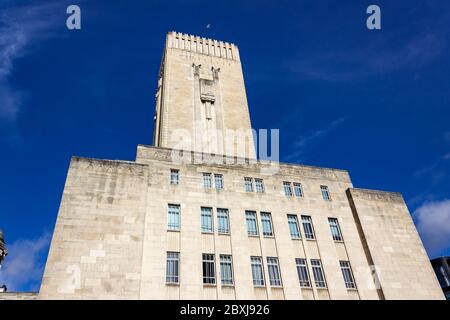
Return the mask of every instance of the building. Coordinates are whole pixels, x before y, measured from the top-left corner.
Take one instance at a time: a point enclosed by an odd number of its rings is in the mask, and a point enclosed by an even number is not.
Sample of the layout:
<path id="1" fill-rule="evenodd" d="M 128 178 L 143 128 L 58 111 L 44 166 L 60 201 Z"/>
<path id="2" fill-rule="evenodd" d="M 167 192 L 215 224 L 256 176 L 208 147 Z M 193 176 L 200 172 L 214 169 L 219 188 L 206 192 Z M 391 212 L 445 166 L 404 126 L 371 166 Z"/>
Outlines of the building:
<path id="1" fill-rule="evenodd" d="M 392 299 L 443 299 L 442 292 L 402 196 L 395 193 L 354 188 L 347 171 L 268 161 L 259 161 L 256 156 L 238 47 L 233 44 L 174 32 L 169 32 L 167 37 L 158 80 L 153 146 L 138 145 L 135 161 L 104 160 L 72 157 L 39 295 L 40 299 Z"/>
<path id="2" fill-rule="evenodd" d="M 446 256 L 448 257 L 444 257 L 436 258 L 431 260 L 431 263 L 438 279 L 439 283 L 441 286 L 447 300 L 450 300 L 450 257 Z"/>

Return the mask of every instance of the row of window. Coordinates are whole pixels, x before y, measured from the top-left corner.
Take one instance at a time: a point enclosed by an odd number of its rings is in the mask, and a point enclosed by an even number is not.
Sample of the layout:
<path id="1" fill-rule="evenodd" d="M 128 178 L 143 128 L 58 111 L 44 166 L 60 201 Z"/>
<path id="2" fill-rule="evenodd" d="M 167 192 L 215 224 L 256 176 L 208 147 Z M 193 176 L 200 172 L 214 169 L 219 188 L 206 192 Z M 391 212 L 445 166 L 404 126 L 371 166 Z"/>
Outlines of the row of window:
<path id="1" fill-rule="evenodd" d="M 213 208 L 209 207 L 201 207 L 201 232 L 210 233 L 214 232 L 213 213 Z M 169 204 L 168 209 L 168 229 L 176 231 L 180 230 L 180 205 Z M 217 232 L 226 234 L 230 233 L 229 214 L 227 209 L 221 208 L 217 208 Z M 249 236 L 258 236 L 259 232 L 257 215 L 257 211 L 245 211 L 246 224 L 247 228 L 247 232 Z M 260 212 L 261 227 L 263 236 L 270 237 L 274 236 L 274 233 L 271 213 L 267 212 Z M 287 214 L 287 220 L 290 232 L 291 238 L 296 239 L 301 239 L 301 235 L 298 218 L 297 214 Z M 306 240 L 315 240 L 315 234 L 311 216 L 301 215 L 301 222 Z M 334 241 L 343 241 L 342 235 L 337 218 L 328 218 L 331 234 Z"/>
<path id="2" fill-rule="evenodd" d="M 213 189 L 213 180 L 214 182 L 214 189 L 220 190 L 224 188 L 224 182 L 222 174 L 211 173 L 203 172 L 203 186 L 207 189 Z M 244 188 L 246 192 L 265 193 L 265 188 L 263 179 L 257 178 L 248 177 L 244 177 Z M 286 196 L 291 197 L 295 195 L 295 197 L 303 197 L 304 195 L 301 183 L 284 181 L 283 186 L 284 192 Z M 179 169 L 170 169 L 170 184 L 175 185 L 179 184 Z M 331 200 L 330 192 L 327 186 L 321 185 L 320 188 L 322 195 L 323 199 L 329 201 Z"/>
<path id="3" fill-rule="evenodd" d="M 166 271 L 166 283 L 171 284 L 178 284 L 180 280 L 180 252 L 167 252 Z M 216 285 L 215 255 L 210 253 L 202 253 L 203 284 L 208 285 Z M 233 267 L 232 256 L 219 254 L 220 266 L 220 279 L 222 285 L 234 285 Z M 251 256 L 250 261 L 253 283 L 255 287 L 265 286 L 265 281 L 263 261 L 262 257 L 258 256 Z M 266 260 L 270 286 L 277 287 L 282 287 L 282 281 L 278 258 L 268 256 Z M 311 282 L 306 259 L 296 258 L 295 261 L 300 287 L 311 288 Z M 327 288 L 325 276 L 320 259 L 310 259 L 311 268 L 316 288 Z M 346 288 L 351 289 L 356 289 L 356 285 L 349 261 L 340 261 L 340 266 Z"/>

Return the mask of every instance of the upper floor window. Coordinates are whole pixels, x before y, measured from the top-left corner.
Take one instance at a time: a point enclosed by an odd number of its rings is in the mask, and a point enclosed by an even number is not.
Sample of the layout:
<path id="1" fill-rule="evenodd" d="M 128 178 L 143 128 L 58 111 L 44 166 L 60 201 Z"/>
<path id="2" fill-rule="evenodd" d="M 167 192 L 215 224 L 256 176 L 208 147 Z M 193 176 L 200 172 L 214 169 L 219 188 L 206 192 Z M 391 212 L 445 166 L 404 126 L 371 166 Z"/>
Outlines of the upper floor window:
<path id="1" fill-rule="evenodd" d="M 180 230 L 180 207 L 179 205 L 169 204 L 168 207 L 168 229 L 171 230 Z"/>
<path id="2" fill-rule="evenodd" d="M 221 208 L 217 209 L 218 230 L 219 233 L 229 233 L 229 221 L 228 210 L 226 209 L 219 209 Z"/>
<path id="3" fill-rule="evenodd" d="M 253 179 L 249 177 L 245 177 L 244 180 L 245 191 L 248 192 L 253 192 Z"/>
<path id="4" fill-rule="evenodd" d="M 309 276 L 308 268 L 306 259 L 302 259 L 299 258 L 295 259 L 296 263 L 297 271 L 300 284 L 301 287 L 309 287 L 311 286 Z"/>
<path id="5" fill-rule="evenodd" d="M 262 212 L 261 213 L 261 218 L 263 235 L 266 236 L 273 236 L 273 228 L 271 215 L 270 213 Z"/>
<path id="6" fill-rule="evenodd" d="M 351 267 L 349 261 L 340 261 L 340 265 L 344 280 L 346 288 L 349 289 L 356 289 L 356 284 L 353 275 Z"/>
<path id="7" fill-rule="evenodd" d="M 265 191 L 264 187 L 264 183 L 262 179 L 255 178 L 255 188 L 257 193 L 264 193 Z"/>
<path id="8" fill-rule="evenodd" d="M 326 285 L 325 276 L 323 272 L 321 261 L 322 260 L 316 259 L 311 259 L 311 264 L 315 282 L 316 287 L 319 288 L 326 288 Z"/>
<path id="9" fill-rule="evenodd" d="M 220 255 L 220 262 L 221 280 L 221 284 L 224 285 L 233 285 L 234 281 L 233 276 L 232 255 Z"/>
<path id="10" fill-rule="evenodd" d="M 286 181 L 283 182 L 284 191 L 285 195 L 290 197 L 292 196 L 292 192 L 291 183 Z"/>
<path id="11" fill-rule="evenodd" d="M 206 284 L 214 284 L 216 283 L 215 272 L 215 265 L 214 254 L 204 254 L 206 253 L 202 254 L 203 277 L 203 283 Z"/>
<path id="12" fill-rule="evenodd" d="M 258 230 L 256 216 L 256 212 L 252 211 L 247 211 L 245 212 L 246 216 L 246 219 L 248 235 L 258 235 Z"/>
<path id="13" fill-rule="evenodd" d="M 209 173 L 203 173 L 203 183 L 204 187 L 208 189 L 212 188 L 211 174 Z"/>
<path id="14" fill-rule="evenodd" d="M 171 169 L 170 172 L 170 184 L 173 185 L 178 185 L 179 183 L 179 170 L 175 169 Z"/>
<path id="15" fill-rule="evenodd" d="M 166 283 L 175 283 L 175 284 L 179 283 L 179 252 L 167 252 L 166 269 Z"/>
<path id="16" fill-rule="evenodd" d="M 314 240 L 315 238 L 314 231 L 312 223 L 312 220 L 310 216 L 301 216 L 302 220 L 303 228 L 304 228 L 305 238 L 309 240 Z"/>
<path id="17" fill-rule="evenodd" d="M 202 207 L 201 210 L 201 228 L 202 232 L 213 232 L 213 225 L 212 212 L 212 208 Z"/>
<path id="18" fill-rule="evenodd" d="M 329 223 L 333 240 L 336 241 L 342 241 L 342 236 L 339 225 L 338 220 L 335 218 L 328 218 Z"/>
<path id="19" fill-rule="evenodd" d="M 287 217 L 288 219 L 288 223 L 290 231 L 291 238 L 296 239 L 300 239 L 301 237 L 301 236 L 299 228 L 297 215 L 288 214 Z"/>
<path id="20" fill-rule="evenodd" d="M 300 183 L 293 183 L 295 196 L 298 197 L 303 197 L 303 193 L 302 186 Z"/>
<path id="21" fill-rule="evenodd" d="M 280 270 L 278 262 L 278 258 L 272 257 L 267 257 L 267 264 L 269 275 L 269 281 L 271 286 L 281 286 L 282 283 L 281 280 Z"/>
<path id="22" fill-rule="evenodd" d="M 320 186 L 320 187 L 323 199 L 330 202 L 331 198 L 328 187 L 323 185 Z"/>
<path id="23" fill-rule="evenodd" d="M 221 174 L 214 174 L 215 182 L 215 187 L 218 191 L 219 190 L 223 189 L 224 184 L 223 179 L 223 175 Z"/>
<path id="24" fill-rule="evenodd" d="M 264 279 L 264 275 L 262 263 L 262 258 L 260 257 L 251 257 L 251 265 L 253 281 L 253 285 L 256 286 L 264 286 L 265 282 Z"/>

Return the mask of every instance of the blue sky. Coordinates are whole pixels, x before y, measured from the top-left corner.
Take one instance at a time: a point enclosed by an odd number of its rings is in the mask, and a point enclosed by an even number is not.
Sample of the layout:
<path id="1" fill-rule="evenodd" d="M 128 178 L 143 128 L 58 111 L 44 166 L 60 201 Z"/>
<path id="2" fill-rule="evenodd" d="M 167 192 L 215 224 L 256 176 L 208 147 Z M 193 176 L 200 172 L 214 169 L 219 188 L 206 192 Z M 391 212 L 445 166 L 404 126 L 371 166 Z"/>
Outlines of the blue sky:
<path id="1" fill-rule="evenodd" d="M 253 128 L 280 128 L 280 161 L 348 169 L 356 187 L 402 192 L 430 256 L 450 255 L 450 79 L 450 3 L 442 1 L 317 1 L 116 1 L 106 0 L 84 1 L 19 1 L 3 0 L 0 6 L 0 228 L 4 229 L 10 252 L 0 279 L 11 283 L 10 290 L 33 290 L 38 289 L 71 155 L 99 158 L 133 160 L 137 144 L 151 144 L 156 80 L 166 33 L 172 30 L 233 42 L 239 45 Z M 70 31 L 65 27 L 66 9 L 69 4 L 79 4 L 82 14 L 82 30 Z M 380 5 L 382 14 L 382 30 L 370 31 L 366 28 L 366 7 L 371 4 Z"/>

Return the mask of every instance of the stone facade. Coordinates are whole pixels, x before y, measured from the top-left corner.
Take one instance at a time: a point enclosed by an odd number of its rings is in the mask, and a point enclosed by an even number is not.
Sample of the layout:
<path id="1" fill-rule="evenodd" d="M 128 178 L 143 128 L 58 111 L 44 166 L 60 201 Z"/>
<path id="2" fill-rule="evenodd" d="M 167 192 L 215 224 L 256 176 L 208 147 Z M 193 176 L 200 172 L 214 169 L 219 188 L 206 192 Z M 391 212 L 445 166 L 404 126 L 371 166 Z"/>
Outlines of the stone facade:
<path id="1" fill-rule="evenodd" d="M 171 133 L 182 128 L 187 135 L 196 136 L 195 130 L 246 130 L 251 128 L 238 49 L 235 45 L 176 33 L 168 33 L 156 98 L 154 146 L 138 145 L 135 162 L 115 161 L 72 157 L 39 296 L 40 299 L 352 299 L 443 299 L 443 295 L 403 199 L 400 194 L 354 189 L 348 171 L 257 160 L 253 148 L 242 153 L 212 152 L 209 146 L 222 143 L 218 137 L 211 145 L 196 140 L 192 147 L 179 151 Z M 166 283 L 167 252 L 179 252 L 179 283 Z M 206 253 L 214 255 L 216 284 L 203 284 L 202 256 Z M 232 257 L 233 284 L 221 285 L 220 258 L 223 253 Z M 250 259 L 255 256 L 262 258 L 265 285 L 254 286 Z M 168 230 L 168 205 L 178 205 L 180 209 L 180 230 Z M 281 285 L 272 285 L 267 262 L 268 257 L 278 258 Z M 306 259 L 310 286 L 300 286 L 295 259 Z M 202 232 L 201 207 L 212 208 L 214 232 Z M 224 188 L 204 188 L 203 173 L 221 174 Z M 316 285 L 311 259 L 320 260 L 327 285 L 323 289 Z M 219 208 L 228 210 L 229 234 L 219 233 L 217 227 L 217 212 Z M 244 187 L 245 177 L 263 180 L 264 192 L 247 192 Z M 249 236 L 245 211 L 256 212 L 259 234 Z M 349 263 L 354 279 L 355 288 L 345 286 L 340 261 Z M 262 235 L 261 212 L 271 213 L 273 235 Z M 296 215 L 302 237 L 292 238 L 287 215 Z M 301 183 L 302 196 L 286 195 L 284 182 Z M 315 239 L 307 239 L 301 216 L 311 216 Z M 343 238 L 337 240 L 332 237 L 329 218 L 336 218 Z M 178 170 L 178 183 L 170 184 L 171 170 Z M 321 191 L 326 186 L 329 193 L 329 200 Z"/>

